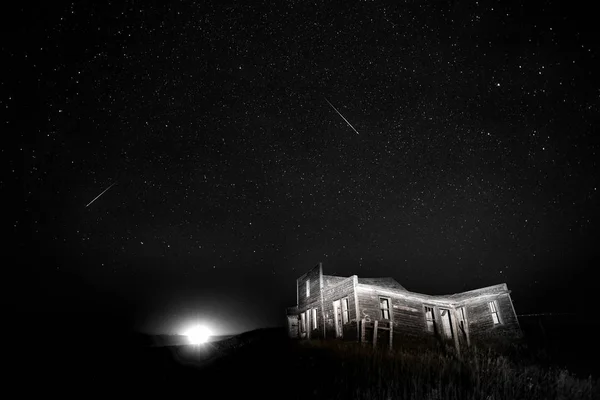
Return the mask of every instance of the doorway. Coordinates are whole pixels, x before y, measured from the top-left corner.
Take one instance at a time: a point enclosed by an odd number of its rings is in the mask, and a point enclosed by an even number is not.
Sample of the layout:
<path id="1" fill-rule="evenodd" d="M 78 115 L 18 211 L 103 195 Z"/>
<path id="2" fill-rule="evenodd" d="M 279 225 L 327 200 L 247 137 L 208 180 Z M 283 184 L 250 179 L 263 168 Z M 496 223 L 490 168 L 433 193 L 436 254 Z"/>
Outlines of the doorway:
<path id="1" fill-rule="evenodd" d="M 334 320 L 336 333 L 336 337 L 338 338 L 342 338 L 343 336 L 342 315 L 341 304 L 341 300 L 337 300 L 333 302 L 334 316 Z"/>
<path id="2" fill-rule="evenodd" d="M 450 310 L 448 309 L 444 309 L 440 308 L 440 312 L 441 320 L 442 331 L 441 333 L 443 337 L 447 339 L 451 339 L 453 338 L 453 334 L 451 322 Z"/>

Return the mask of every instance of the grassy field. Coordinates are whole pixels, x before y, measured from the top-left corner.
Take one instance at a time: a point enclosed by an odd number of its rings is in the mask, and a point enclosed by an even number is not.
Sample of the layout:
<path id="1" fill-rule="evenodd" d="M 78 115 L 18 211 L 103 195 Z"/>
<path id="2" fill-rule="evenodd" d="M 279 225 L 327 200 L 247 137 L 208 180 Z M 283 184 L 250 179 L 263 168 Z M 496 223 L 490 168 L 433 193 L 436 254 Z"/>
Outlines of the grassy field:
<path id="1" fill-rule="evenodd" d="M 600 384 L 597 374 L 591 377 L 585 367 L 575 375 L 563 362 L 539 346 L 510 346 L 501 353 L 486 349 L 473 349 L 457 357 L 449 348 L 399 348 L 391 352 L 373 349 L 353 342 L 333 341 L 292 341 L 287 338 L 283 329 L 262 329 L 195 347 L 186 345 L 150 346 L 148 338 L 130 337 L 126 340 L 98 336 L 92 338 L 32 342 L 24 346 L 10 346 L 17 362 L 12 362 L 9 383 L 15 384 L 23 395 L 30 393 L 56 394 L 64 398 L 83 398 L 91 396 L 175 397 L 192 395 L 196 398 L 226 398 L 330 399 L 600 399 Z"/>
<path id="2" fill-rule="evenodd" d="M 217 386 L 227 388 L 227 392 L 234 398 L 249 392 L 272 398 L 381 399 L 588 399 L 600 398 L 600 393 L 597 379 L 576 377 L 566 369 L 554 366 L 546 360 L 537 360 L 538 356 L 524 348 L 513 347 L 512 351 L 503 355 L 490 350 L 474 349 L 458 358 L 450 351 L 437 350 L 401 349 L 390 352 L 360 346 L 355 343 L 318 340 L 288 343 L 283 340 L 272 338 L 267 341 L 260 341 L 241 352 L 214 364 L 206 374 L 208 381 Z M 234 381 L 239 388 L 226 383 Z"/>

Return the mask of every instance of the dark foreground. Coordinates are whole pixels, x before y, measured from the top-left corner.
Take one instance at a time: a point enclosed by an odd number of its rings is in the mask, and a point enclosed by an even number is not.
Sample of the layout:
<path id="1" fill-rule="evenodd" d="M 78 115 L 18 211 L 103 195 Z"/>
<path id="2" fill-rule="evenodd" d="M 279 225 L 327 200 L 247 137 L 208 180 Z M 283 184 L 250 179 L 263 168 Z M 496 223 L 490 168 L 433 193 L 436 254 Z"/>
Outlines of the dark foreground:
<path id="1" fill-rule="evenodd" d="M 537 362 L 531 354 L 513 357 L 498 356 L 483 350 L 466 355 L 460 361 L 449 353 L 403 349 L 395 353 L 377 352 L 353 343 L 312 341 L 308 342 L 289 341 L 282 329 L 263 329 L 200 346 L 149 346 L 147 338 L 133 335 L 126 338 L 96 336 L 94 340 L 83 336 L 48 340 L 43 338 L 26 344 L 9 343 L 12 359 L 9 383 L 18 388 L 21 398 L 30 395 L 57 395 L 63 398 L 85 398 L 101 395 L 113 397 L 132 396 L 157 397 L 191 395 L 195 398 L 252 398 L 399 399 L 587 399 L 600 398 L 599 381 L 581 374 L 577 377 L 565 368 Z"/>

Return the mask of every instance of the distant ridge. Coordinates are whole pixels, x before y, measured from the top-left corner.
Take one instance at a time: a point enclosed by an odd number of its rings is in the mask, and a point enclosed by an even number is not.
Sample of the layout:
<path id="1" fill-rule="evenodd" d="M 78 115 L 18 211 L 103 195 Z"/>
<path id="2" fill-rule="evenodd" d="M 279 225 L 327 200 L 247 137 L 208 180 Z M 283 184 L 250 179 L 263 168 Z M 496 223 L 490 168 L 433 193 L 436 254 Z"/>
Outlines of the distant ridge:
<path id="1" fill-rule="evenodd" d="M 166 334 L 152 335 L 147 335 L 143 334 L 145 335 L 140 335 L 140 345 L 154 347 L 175 346 L 188 345 L 189 343 L 187 336 L 183 335 L 170 335 Z M 214 335 L 208 339 L 207 343 L 217 342 L 231 338 L 236 335 Z"/>
<path id="2" fill-rule="evenodd" d="M 260 328 L 236 334 L 222 335 L 212 335 L 206 343 L 219 343 L 223 345 L 232 344 L 236 346 L 249 343 L 267 337 L 277 336 L 286 334 L 284 328 L 278 327 L 273 328 Z M 169 334 L 160 334 L 156 335 L 144 334 L 139 334 L 137 342 L 140 345 L 147 347 L 183 346 L 189 344 L 187 337 L 185 335 Z"/>

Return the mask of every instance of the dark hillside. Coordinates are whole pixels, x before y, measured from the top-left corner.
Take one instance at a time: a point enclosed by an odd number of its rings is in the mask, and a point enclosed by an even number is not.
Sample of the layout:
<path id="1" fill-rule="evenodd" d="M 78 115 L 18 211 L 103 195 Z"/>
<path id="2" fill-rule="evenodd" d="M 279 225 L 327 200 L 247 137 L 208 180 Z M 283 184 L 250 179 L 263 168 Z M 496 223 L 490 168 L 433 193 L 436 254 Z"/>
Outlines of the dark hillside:
<path id="1" fill-rule="evenodd" d="M 193 394 L 200 398 L 213 398 L 216 392 L 221 399 L 235 399 L 252 395 L 262 398 L 288 398 L 361 399 L 386 398 L 427 399 L 591 399 L 600 396 L 597 376 L 590 380 L 572 375 L 570 371 L 552 364 L 535 363 L 535 357 L 523 358 L 498 355 L 484 350 L 468 353 L 460 361 L 451 354 L 434 350 L 396 349 L 392 354 L 349 342 L 315 340 L 310 342 L 288 340 L 284 329 L 260 329 L 200 346 L 151 346 L 143 336 L 132 334 L 126 337 L 67 335 L 36 341 L 32 334 L 26 342 L 10 344 L 11 382 L 21 388 L 23 393 L 38 394 L 59 394 L 63 397 L 80 398 L 86 394 L 160 397 Z"/>

